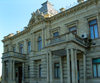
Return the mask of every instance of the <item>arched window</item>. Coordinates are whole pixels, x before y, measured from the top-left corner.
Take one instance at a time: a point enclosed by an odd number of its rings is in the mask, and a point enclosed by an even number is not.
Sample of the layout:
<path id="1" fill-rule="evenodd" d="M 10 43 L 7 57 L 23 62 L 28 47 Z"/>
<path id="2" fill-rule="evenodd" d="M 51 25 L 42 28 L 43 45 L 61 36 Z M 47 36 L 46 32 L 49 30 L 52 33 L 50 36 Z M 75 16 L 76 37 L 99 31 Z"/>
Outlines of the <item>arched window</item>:
<path id="1" fill-rule="evenodd" d="M 42 39 L 39 35 L 38 40 L 38 50 L 39 52 L 42 48 Z"/>

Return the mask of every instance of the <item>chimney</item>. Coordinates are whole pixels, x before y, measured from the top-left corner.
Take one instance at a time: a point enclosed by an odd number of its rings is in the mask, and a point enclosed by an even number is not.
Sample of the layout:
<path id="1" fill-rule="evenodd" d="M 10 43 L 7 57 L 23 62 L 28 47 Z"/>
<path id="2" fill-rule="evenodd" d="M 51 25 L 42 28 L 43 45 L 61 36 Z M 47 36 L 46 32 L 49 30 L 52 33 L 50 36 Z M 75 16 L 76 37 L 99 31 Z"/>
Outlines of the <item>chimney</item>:
<path id="1" fill-rule="evenodd" d="M 83 0 L 77 0 L 78 3 L 83 3 L 85 1 Z"/>

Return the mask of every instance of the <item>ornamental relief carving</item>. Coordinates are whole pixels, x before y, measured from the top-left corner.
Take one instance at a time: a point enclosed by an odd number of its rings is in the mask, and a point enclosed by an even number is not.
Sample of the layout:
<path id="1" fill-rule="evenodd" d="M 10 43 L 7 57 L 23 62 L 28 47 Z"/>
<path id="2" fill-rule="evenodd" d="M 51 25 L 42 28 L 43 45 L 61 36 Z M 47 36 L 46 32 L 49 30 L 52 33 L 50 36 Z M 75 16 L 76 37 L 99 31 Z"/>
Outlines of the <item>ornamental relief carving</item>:
<path id="1" fill-rule="evenodd" d="M 44 18 L 44 16 L 42 12 L 41 14 L 39 10 L 35 11 L 37 12 L 34 12 L 31 14 L 32 16 L 30 20 L 28 25 L 31 25 L 43 20 Z"/>

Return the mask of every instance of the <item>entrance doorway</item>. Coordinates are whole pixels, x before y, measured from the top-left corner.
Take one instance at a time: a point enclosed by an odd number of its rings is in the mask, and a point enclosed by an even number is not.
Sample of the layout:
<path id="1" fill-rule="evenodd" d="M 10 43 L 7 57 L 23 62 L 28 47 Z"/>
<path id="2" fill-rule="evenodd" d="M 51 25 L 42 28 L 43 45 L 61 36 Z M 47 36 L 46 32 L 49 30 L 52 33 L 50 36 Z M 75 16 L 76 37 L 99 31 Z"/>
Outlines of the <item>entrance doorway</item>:
<path id="1" fill-rule="evenodd" d="M 79 65 L 79 60 L 77 60 L 77 64 L 78 74 L 77 73 L 78 77 L 78 83 L 80 83 L 80 76 Z"/>
<path id="2" fill-rule="evenodd" d="M 21 65 L 17 65 L 16 70 L 16 83 L 22 83 L 22 66 Z"/>

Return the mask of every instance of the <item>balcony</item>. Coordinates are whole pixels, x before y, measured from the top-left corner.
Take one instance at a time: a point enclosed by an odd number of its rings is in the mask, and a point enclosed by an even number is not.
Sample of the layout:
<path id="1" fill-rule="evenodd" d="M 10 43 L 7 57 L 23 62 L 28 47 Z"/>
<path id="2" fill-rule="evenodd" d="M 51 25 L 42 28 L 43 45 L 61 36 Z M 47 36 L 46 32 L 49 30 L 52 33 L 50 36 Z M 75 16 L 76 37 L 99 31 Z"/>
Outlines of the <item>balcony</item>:
<path id="1" fill-rule="evenodd" d="M 19 58 L 25 59 L 26 58 L 26 54 L 16 53 L 18 52 L 8 51 L 10 52 L 3 53 L 3 54 L 2 58 L 6 58 L 10 57 Z"/>
<path id="2" fill-rule="evenodd" d="M 74 42 L 80 44 L 84 46 L 86 46 L 86 42 L 83 40 L 85 39 L 83 39 L 77 35 L 76 35 L 72 33 L 67 33 L 53 38 L 50 38 L 46 41 L 48 41 L 48 46 L 53 45 L 59 44 L 60 43 L 73 41 Z"/>

